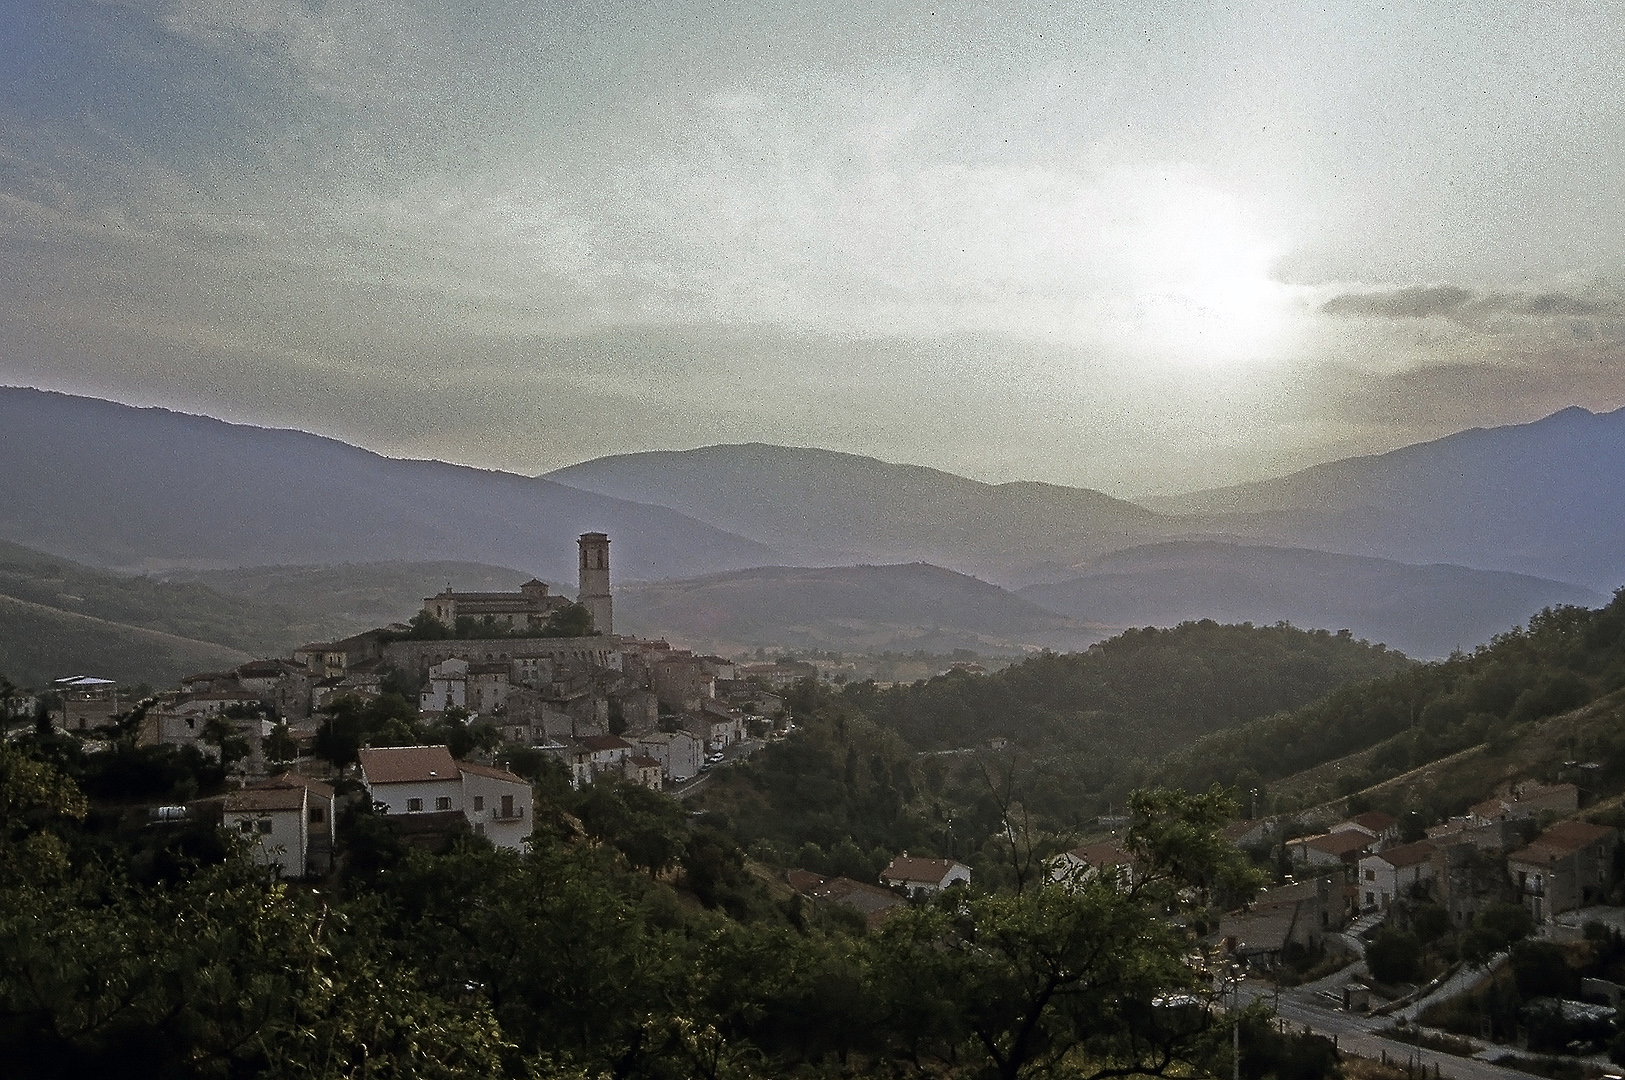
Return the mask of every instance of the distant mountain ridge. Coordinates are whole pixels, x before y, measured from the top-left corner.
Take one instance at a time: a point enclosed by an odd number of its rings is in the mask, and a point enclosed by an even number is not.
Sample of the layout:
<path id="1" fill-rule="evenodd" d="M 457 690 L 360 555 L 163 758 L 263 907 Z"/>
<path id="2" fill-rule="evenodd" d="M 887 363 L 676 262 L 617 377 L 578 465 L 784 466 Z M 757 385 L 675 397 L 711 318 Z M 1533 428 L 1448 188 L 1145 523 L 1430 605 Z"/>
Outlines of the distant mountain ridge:
<path id="1" fill-rule="evenodd" d="M 1026 481 L 992 485 L 934 469 L 819 449 L 754 443 L 610 456 L 547 473 L 549 479 L 616 498 L 668 507 L 777 549 L 798 563 L 829 564 L 926 562 L 1008 585 L 1063 576 L 1068 567 L 1106 552 L 1166 536 L 1172 528 L 1162 515 L 1093 490 Z"/>
<path id="2" fill-rule="evenodd" d="M 1204 534 L 1256 539 L 1417 564 L 1448 563 L 1575 582 L 1609 592 L 1625 583 L 1625 409 L 1599 414 L 1572 406 L 1529 424 L 1473 429 L 1381 454 L 1329 462 L 1284 477 L 1188 494 L 1144 500 L 1149 507 L 1199 523 Z"/>
<path id="3" fill-rule="evenodd" d="M 1458 648 L 1470 650 L 1548 606 L 1559 604 L 1598 606 L 1607 596 L 1580 586 L 1523 575 L 1441 564 L 1426 566 L 1305 549 L 1200 541 L 1153 544 L 1114 553 L 1096 560 L 1083 575 L 1065 581 L 1029 586 L 1017 594 L 1045 608 L 1092 622 L 1106 632 L 1140 626 L 1173 626 L 1187 620 L 1209 618 L 1219 622 L 1271 625 L 1282 620 L 1301 627 L 1351 630 L 1356 637 L 1382 643 L 1417 658 L 1441 658 Z"/>
<path id="4" fill-rule="evenodd" d="M 1064 651 L 1082 648 L 1106 636 L 1078 622 L 1043 608 L 984 581 L 928 564 L 840 567 L 762 567 L 685 580 L 627 586 L 617 591 L 617 627 L 640 635 L 665 635 L 683 644 L 712 651 L 736 651 L 751 644 L 856 652 L 946 652 L 963 647 L 986 653 L 1023 653 L 1045 648 Z"/>
<path id="5" fill-rule="evenodd" d="M 770 548 L 664 509 L 608 498 L 545 480 L 430 461 L 393 459 L 308 433 L 231 424 L 204 417 L 22 388 L 0 388 L 0 538 L 106 567 L 153 569 L 346 562 L 456 560 L 515 566 L 553 580 L 575 580 L 576 537 L 585 530 L 611 533 L 618 575 L 624 579 L 682 577 L 785 560 Z"/>

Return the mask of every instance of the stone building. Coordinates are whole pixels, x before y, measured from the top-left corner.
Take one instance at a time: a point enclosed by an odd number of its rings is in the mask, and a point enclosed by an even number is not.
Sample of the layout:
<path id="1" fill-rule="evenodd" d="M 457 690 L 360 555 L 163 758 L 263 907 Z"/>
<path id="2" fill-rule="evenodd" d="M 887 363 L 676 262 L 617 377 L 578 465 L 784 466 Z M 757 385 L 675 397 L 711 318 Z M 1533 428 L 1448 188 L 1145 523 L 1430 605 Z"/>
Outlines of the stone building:
<path id="1" fill-rule="evenodd" d="M 567 597 L 550 594 L 550 586 L 539 580 L 533 579 L 522 584 L 517 592 L 456 592 L 449 587 L 441 593 L 424 599 L 422 613 L 449 627 L 455 626 L 457 619 L 467 617 L 483 622 L 488 619 L 505 629 L 517 630 L 541 628 L 552 613 L 571 604 Z"/>
<path id="2" fill-rule="evenodd" d="M 1525 906 L 1538 922 L 1544 922 L 1559 914 L 1603 900 L 1614 880 L 1614 854 L 1619 842 L 1619 829 L 1580 821 L 1568 821 L 1553 827 L 1525 847 L 1507 856 L 1507 870 Z"/>

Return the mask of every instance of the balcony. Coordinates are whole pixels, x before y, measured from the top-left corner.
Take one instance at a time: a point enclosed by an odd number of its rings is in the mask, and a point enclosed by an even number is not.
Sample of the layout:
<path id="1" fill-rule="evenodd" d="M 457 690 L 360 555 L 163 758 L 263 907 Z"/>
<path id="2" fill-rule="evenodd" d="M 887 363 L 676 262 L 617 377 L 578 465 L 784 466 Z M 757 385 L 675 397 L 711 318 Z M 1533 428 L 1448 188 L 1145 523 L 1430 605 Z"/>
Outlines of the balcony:
<path id="1" fill-rule="evenodd" d="M 500 808 L 493 807 L 488 810 L 489 819 L 498 822 L 512 822 L 522 820 L 524 816 L 524 808 L 520 806 L 512 808 L 506 812 Z"/>

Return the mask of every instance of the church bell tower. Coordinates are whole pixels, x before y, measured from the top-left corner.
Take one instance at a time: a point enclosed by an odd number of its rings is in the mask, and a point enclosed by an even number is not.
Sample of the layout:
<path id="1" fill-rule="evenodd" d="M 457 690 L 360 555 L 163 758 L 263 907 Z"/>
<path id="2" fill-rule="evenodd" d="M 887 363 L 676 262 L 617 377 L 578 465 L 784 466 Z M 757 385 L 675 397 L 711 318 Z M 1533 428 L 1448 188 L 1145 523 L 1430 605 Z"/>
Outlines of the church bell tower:
<path id="1" fill-rule="evenodd" d="M 609 563 L 609 539 L 604 533 L 584 533 L 577 539 L 580 553 L 578 602 L 592 614 L 595 631 L 605 635 L 613 634 L 613 621 Z"/>

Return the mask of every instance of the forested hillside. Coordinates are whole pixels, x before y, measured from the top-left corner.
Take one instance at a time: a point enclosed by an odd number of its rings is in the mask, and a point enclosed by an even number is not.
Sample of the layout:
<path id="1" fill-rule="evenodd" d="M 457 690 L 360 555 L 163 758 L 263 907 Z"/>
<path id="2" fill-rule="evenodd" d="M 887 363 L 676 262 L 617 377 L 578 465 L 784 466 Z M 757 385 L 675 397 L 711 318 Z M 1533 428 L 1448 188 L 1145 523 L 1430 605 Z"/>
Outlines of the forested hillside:
<path id="1" fill-rule="evenodd" d="M 1404 670 L 1366 685 L 1347 686 L 1309 707 L 1265 717 L 1200 739 L 1171 756 L 1159 776 L 1195 789 L 1213 782 L 1230 783 L 1282 778 L 1326 760 L 1389 741 L 1370 769 L 1343 782 L 1351 790 L 1469 747 L 1513 739 L 1526 724 L 1579 707 L 1625 686 L 1625 593 L 1624 589 L 1602 608 L 1563 607 L 1550 609 L 1469 654 Z"/>
<path id="2" fill-rule="evenodd" d="M 1345 635 L 1289 627 L 1224 626 L 1205 620 L 1167 629 L 1132 630 L 1077 654 L 1043 654 L 987 677 L 953 673 L 921 683 L 884 690 L 857 686 L 848 691 L 853 701 L 877 722 L 922 751 L 985 744 L 992 737 L 1008 737 L 1029 753 L 1087 750 L 1097 755 L 1127 759 L 1160 755 L 1201 736 L 1248 719 L 1305 705 L 1344 685 L 1390 675 L 1414 666 L 1404 655 Z"/>
<path id="3" fill-rule="evenodd" d="M 1001 847 L 1008 812 L 1019 805 L 1025 829 L 1059 843 L 1088 831 L 1114 798 L 1121 807 L 1125 778 L 1144 775 L 1156 756 L 1204 732 L 1314 700 L 1342 683 L 1367 680 L 1414 666 L 1395 652 L 1321 631 L 1192 623 L 1175 629 L 1132 631 L 1081 654 L 1038 656 L 991 675 L 951 674 L 886 691 L 861 683 L 841 691 L 806 680 L 794 687 L 788 702 L 799 729 L 795 737 L 769 746 L 748 763 L 722 771 L 695 802 L 764 861 L 869 880 L 899 850 L 962 859 L 993 880 L 1008 869 Z M 995 735 L 1011 740 L 1003 750 L 988 746 Z"/>

